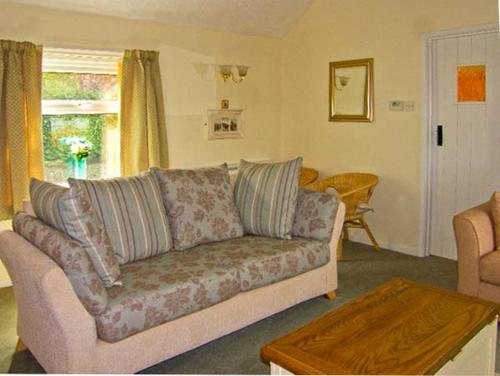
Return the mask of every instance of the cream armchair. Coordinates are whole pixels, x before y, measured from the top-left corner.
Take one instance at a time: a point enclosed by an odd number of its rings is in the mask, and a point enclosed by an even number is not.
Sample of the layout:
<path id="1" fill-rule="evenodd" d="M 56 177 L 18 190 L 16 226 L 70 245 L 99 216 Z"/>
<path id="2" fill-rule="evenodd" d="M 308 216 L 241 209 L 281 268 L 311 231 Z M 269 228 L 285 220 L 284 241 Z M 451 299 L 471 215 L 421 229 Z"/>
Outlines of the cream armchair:
<path id="1" fill-rule="evenodd" d="M 488 202 L 478 206 L 467 210 L 455 216 L 453 222 L 457 246 L 458 266 L 458 291 L 470 295 L 479 297 L 496 302 L 500 302 L 500 250 L 496 250 L 495 245 L 495 237 L 493 221 L 490 208 L 490 203 Z"/>

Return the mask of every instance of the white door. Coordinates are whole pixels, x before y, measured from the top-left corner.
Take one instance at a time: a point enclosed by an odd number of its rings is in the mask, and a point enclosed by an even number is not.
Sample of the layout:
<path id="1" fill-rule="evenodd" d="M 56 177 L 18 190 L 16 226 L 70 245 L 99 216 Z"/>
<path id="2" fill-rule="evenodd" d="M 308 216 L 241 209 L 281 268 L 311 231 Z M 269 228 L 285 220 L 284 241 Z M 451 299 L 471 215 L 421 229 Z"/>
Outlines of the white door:
<path id="1" fill-rule="evenodd" d="M 452 259 L 456 259 L 456 248 L 452 225 L 452 219 L 455 214 L 489 200 L 493 191 L 500 190 L 500 37 L 498 32 L 487 33 L 439 38 L 431 40 L 431 122 L 433 129 L 433 139 L 431 163 L 432 177 L 431 185 L 430 254 Z M 486 80 L 485 99 L 481 100 L 481 85 L 474 79 L 476 90 L 467 90 L 471 85 L 464 85 L 460 102 L 457 85 L 459 70 L 462 77 L 481 75 L 484 66 Z M 442 127 L 442 146 L 438 145 L 438 126 Z M 468 71 L 463 75 L 464 70 Z"/>

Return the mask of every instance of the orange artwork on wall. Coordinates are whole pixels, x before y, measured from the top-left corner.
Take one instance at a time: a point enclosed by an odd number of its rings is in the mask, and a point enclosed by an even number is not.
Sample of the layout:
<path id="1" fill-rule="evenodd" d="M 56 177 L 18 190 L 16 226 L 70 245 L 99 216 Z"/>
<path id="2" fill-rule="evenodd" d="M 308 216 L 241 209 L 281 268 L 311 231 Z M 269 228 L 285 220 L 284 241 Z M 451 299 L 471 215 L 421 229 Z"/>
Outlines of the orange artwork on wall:
<path id="1" fill-rule="evenodd" d="M 458 102 L 484 102 L 486 98 L 486 72 L 485 65 L 474 65 L 472 66 L 461 66 L 457 67 L 457 98 Z"/>

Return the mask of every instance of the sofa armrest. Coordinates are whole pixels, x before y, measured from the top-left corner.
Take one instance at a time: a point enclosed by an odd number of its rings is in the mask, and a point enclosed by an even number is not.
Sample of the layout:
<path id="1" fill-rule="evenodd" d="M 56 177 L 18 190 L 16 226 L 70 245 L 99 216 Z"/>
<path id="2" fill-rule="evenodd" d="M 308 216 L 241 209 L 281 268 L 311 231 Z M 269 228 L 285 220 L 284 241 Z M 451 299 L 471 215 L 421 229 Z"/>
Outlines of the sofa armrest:
<path id="1" fill-rule="evenodd" d="M 479 275 L 479 261 L 482 256 L 491 252 L 495 249 L 495 244 L 493 222 L 491 215 L 489 202 L 488 202 L 458 214 L 453 219 L 453 224 L 457 248 L 458 270 L 458 291 L 464 293 L 475 296 L 478 294 L 480 278 Z"/>
<path id="2" fill-rule="evenodd" d="M 91 374 L 95 348 L 97 343 L 97 333 L 94 319 L 85 309 L 76 295 L 68 279 L 60 267 L 41 251 L 17 234 L 11 231 L 2 231 L 0 235 L 0 256 L 7 269 L 12 280 L 18 307 L 18 333 L 21 339 L 35 356 L 47 372 L 66 373 L 80 372 L 85 371 Z"/>

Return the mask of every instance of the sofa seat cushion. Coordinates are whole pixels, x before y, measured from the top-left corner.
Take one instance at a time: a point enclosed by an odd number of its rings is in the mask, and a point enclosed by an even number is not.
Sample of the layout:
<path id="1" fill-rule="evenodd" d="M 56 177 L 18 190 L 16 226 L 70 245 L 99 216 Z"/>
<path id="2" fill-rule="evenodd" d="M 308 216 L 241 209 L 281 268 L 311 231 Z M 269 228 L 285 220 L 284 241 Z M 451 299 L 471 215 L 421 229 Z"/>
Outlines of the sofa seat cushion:
<path id="1" fill-rule="evenodd" d="M 226 300 L 240 292 L 258 288 L 308 271 L 328 263 L 330 253 L 329 246 L 322 241 L 299 238 L 288 240 L 254 236 L 244 237 L 200 245 L 188 250 L 171 252 L 122 266 L 121 271 L 122 286 L 116 286 L 108 289 L 109 301 L 107 309 L 101 314 L 95 317 L 99 337 L 108 342 L 114 342 L 141 331 Z"/>
<path id="2" fill-rule="evenodd" d="M 283 280 L 319 267 L 328 263 L 330 258 L 330 252 L 329 245 L 321 241 L 301 238 L 295 238 L 288 240 L 274 238 L 253 236 L 246 236 L 241 238 L 205 245 L 206 251 L 231 263 L 239 272 L 241 291 L 247 291 Z"/>
<path id="3" fill-rule="evenodd" d="M 500 286 L 500 249 L 487 254 L 480 258 L 480 280 L 496 285 Z"/>
<path id="4" fill-rule="evenodd" d="M 115 342 L 131 335 L 182 316 L 210 306 L 227 299 L 237 294 L 240 288 L 239 278 L 237 269 L 228 262 L 197 247 L 187 251 L 176 251 L 153 257 L 122 266 L 121 271 L 122 286 L 115 286 L 108 290 L 109 300 L 107 310 L 95 317 L 99 338 L 109 342 Z"/>

